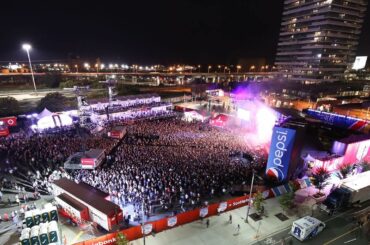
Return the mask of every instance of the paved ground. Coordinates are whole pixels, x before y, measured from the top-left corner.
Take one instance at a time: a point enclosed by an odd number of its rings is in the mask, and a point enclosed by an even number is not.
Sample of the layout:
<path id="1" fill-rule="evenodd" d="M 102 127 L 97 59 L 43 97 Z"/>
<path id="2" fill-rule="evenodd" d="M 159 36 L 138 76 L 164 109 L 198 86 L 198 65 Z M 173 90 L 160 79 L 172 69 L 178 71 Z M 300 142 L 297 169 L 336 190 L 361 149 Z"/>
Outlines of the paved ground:
<path id="1" fill-rule="evenodd" d="M 284 231 L 284 229 L 289 228 L 293 221 L 312 212 L 308 206 L 304 205 L 293 214 L 288 216 L 288 220 L 282 221 L 275 216 L 275 214 L 282 213 L 280 206 L 278 203 L 278 199 L 274 198 L 266 200 L 265 209 L 268 217 L 263 217 L 262 221 L 254 221 L 249 218 L 249 223 L 245 223 L 246 207 L 240 208 L 220 215 L 209 218 L 210 222 L 210 227 L 206 228 L 205 221 L 203 224 L 199 221 L 159 233 L 155 237 L 151 236 L 147 237 L 146 240 L 147 244 L 154 245 L 186 245 L 190 244 L 197 245 L 211 245 L 215 244 L 219 245 L 254 244 L 260 239 L 267 236 L 274 231 Z M 133 245 L 139 245 L 143 244 L 143 238 L 129 243 Z M 233 223 L 229 224 L 228 222 L 230 213 L 233 217 Z M 239 223 L 241 229 L 237 235 L 236 228 Z M 250 213 L 254 213 L 253 208 Z"/>
<path id="2" fill-rule="evenodd" d="M 352 221 L 352 217 L 351 213 L 355 210 L 352 209 L 342 213 L 337 214 L 333 217 L 329 217 L 325 214 L 316 211 L 316 216 L 321 220 L 325 222 L 327 226 L 322 233 L 321 233 L 316 237 L 310 240 L 303 242 L 305 244 L 310 244 L 314 245 L 318 244 L 329 245 L 343 244 L 358 245 L 366 245 L 370 244 L 370 239 L 369 226 L 367 225 L 361 228 L 356 223 Z M 292 237 L 289 235 L 290 227 L 286 229 L 281 231 L 267 237 L 255 243 L 255 245 L 259 244 L 263 245 L 274 244 L 282 244 L 281 240 L 291 240 L 292 242 L 286 244 L 303 244 L 296 239 L 287 239 Z M 361 208 L 370 206 L 370 202 L 369 202 Z"/>
<path id="3" fill-rule="evenodd" d="M 146 244 L 155 245 L 212 245 L 265 245 L 283 244 L 281 239 L 288 238 L 293 242 L 290 244 L 302 244 L 298 240 L 292 239 L 288 233 L 291 227 L 292 222 L 297 219 L 306 215 L 314 215 L 327 224 L 327 228 L 317 237 L 303 243 L 308 244 L 317 244 L 334 245 L 338 244 L 363 245 L 370 244 L 370 240 L 369 233 L 366 233 L 351 221 L 352 216 L 350 214 L 353 210 L 338 214 L 334 217 L 330 217 L 316 209 L 312 199 L 305 199 L 299 207 L 295 210 L 290 210 L 287 214 L 282 211 L 277 198 L 273 198 L 266 200 L 265 207 L 267 217 L 263 217 L 261 221 L 255 221 L 249 218 L 249 223 L 245 223 L 246 209 L 248 208 L 244 207 L 217 216 L 209 217 L 210 225 L 207 229 L 205 222 L 198 221 L 178 227 L 156 234 L 154 238 L 152 235 L 146 237 Z M 93 238 L 103 234 L 89 226 L 81 229 L 66 222 L 63 218 L 61 224 L 62 234 L 67 238 L 67 244 L 72 244 L 81 241 Z M 0 244 L 8 245 L 12 245 L 17 243 L 19 236 L 16 231 L 15 226 L 11 228 L 12 222 L 1 223 L 0 229 L 6 226 L 9 228 L 0 234 Z M 10 208 L 0 208 L 0 213 L 9 212 L 20 207 L 14 206 Z M 282 222 L 275 214 L 284 213 L 288 219 Z M 129 243 L 132 245 L 143 245 L 143 238 Z M 301 191 L 300 195 L 307 195 L 314 191 L 310 188 Z M 39 207 L 51 198 L 44 198 L 35 203 Z M 233 218 L 232 224 L 229 224 L 229 215 L 231 214 Z M 238 224 L 242 227 L 239 232 L 235 231 Z M 370 206 L 370 202 L 365 205 L 363 206 Z M 250 213 L 254 213 L 253 207 Z"/>

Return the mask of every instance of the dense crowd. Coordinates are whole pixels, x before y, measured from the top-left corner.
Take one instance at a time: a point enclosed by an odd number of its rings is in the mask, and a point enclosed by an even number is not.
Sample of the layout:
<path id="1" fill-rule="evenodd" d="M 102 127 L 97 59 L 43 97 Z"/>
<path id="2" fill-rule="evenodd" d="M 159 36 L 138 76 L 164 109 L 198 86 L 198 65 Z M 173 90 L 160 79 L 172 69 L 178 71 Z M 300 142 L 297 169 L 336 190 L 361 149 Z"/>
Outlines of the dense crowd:
<path id="1" fill-rule="evenodd" d="M 36 191 L 50 191 L 50 183 L 55 176 L 59 176 L 64 172 L 59 169 L 67 158 L 76 152 L 93 148 L 103 148 L 108 152 L 107 163 L 97 170 L 75 170 L 69 173 L 69 177 L 78 182 L 85 182 L 110 194 L 113 200 L 122 206 L 133 204 L 137 214 L 144 203 L 146 214 L 155 213 L 158 209 L 165 210 L 184 210 L 198 206 L 217 197 L 225 197 L 233 187 L 249 183 L 251 175 L 251 169 L 262 169 L 264 161 L 258 154 L 249 153 L 255 158 L 255 162 L 235 161 L 235 153 L 247 152 L 245 137 L 235 131 L 211 127 L 205 123 L 191 122 L 185 122 L 174 116 L 169 117 L 166 113 L 166 117 L 159 119 L 155 117 L 146 120 L 126 121 L 127 134 L 123 142 L 111 153 L 111 150 L 117 141 L 87 132 L 81 132 L 81 128 L 68 128 L 68 130 L 47 131 L 41 134 L 6 138 L 0 139 L 0 173 L 9 174 L 17 180 L 16 189 L 19 185 Z M 117 121 L 105 125 L 106 130 L 123 121 Z"/>
<path id="2" fill-rule="evenodd" d="M 230 154 L 237 151 L 242 152 L 246 150 L 244 137 L 221 129 L 211 127 L 202 123 L 189 123 L 173 118 L 172 119 L 144 121 L 128 126 L 125 140 L 109 158 L 108 164 L 103 168 L 91 171 L 85 170 L 72 172 L 72 176 L 77 181 L 82 181 L 109 193 L 115 201 L 122 205 L 129 203 L 134 204 L 137 213 L 144 202 L 147 214 L 155 212 L 156 207 L 166 210 L 194 208 L 201 205 L 215 197 L 226 195 L 233 186 L 244 184 L 249 180 L 251 173 L 251 168 L 262 167 L 262 161 L 258 167 L 231 160 Z"/>
<path id="3" fill-rule="evenodd" d="M 47 132 L 42 134 L 34 134 L 28 137 L 23 135 L 18 137 L 4 138 L 0 139 L 0 154 L 1 158 L 0 173 L 5 174 L 9 174 L 16 179 L 16 183 L 20 184 L 24 186 L 38 191 L 38 189 L 46 191 L 49 183 L 48 178 L 55 170 L 62 166 L 65 160 L 72 154 L 85 149 L 98 148 L 108 149 L 112 148 L 114 142 L 110 139 L 103 138 L 95 135 L 81 135 L 74 129 L 69 129 L 51 133 Z"/>

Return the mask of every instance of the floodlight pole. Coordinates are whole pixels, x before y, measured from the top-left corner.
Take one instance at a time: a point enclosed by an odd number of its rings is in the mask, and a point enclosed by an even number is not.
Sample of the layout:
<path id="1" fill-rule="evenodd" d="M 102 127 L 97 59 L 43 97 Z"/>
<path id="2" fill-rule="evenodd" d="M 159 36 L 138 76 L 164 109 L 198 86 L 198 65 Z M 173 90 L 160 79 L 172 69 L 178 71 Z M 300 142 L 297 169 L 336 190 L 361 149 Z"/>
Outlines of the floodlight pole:
<path id="1" fill-rule="evenodd" d="M 32 47 L 28 44 L 24 44 L 23 47 L 24 50 L 26 51 L 29 63 L 29 65 L 31 73 L 33 83 L 35 92 L 37 96 L 37 90 L 35 81 L 34 76 L 31 60 L 30 56 L 29 51 L 31 48 Z"/>

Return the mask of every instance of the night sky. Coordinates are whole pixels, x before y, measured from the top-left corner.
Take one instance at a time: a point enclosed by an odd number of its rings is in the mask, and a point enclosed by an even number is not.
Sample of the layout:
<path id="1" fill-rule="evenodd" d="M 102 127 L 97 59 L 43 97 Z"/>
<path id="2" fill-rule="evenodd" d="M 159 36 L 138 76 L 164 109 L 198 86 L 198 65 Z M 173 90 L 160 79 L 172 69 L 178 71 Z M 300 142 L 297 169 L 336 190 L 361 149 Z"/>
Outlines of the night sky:
<path id="1" fill-rule="evenodd" d="M 103 61 L 113 61 L 125 63 L 155 64 L 186 63 L 196 64 L 200 63 L 227 64 L 235 63 L 242 58 L 264 57 L 272 61 L 275 55 L 283 5 L 283 0 L 174 0 L 164 1 L 160 0 L 102 1 L 98 5 L 92 1 L 59 1 L 5 1 L 1 3 L 0 20 L 2 24 L 0 40 L 0 61 L 19 61 L 27 59 L 21 48 L 21 44 L 26 41 L 33 45 L 32 56 L 33 60 L 65 60 L 69 57 L 78 55 L 83 59 L 94 59 L 99 56 Z M 360 55 L 370 55 L 370 19 L 367 13 L 358 53 Z"/>

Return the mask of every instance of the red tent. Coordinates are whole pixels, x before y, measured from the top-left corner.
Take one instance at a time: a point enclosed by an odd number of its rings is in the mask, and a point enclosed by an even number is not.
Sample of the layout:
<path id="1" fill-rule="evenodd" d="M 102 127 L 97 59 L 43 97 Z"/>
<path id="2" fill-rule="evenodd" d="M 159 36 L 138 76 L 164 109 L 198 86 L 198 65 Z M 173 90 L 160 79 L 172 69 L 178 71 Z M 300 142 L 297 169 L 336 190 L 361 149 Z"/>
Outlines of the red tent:
<path id="1" fill-rule="evenodd" d="M 214 118 L 210 120 L 210 124 L 213 126 L 224 127 L 229 120 L 229 116 L 224 114 L 220 114 L 218 115 Z"/>

